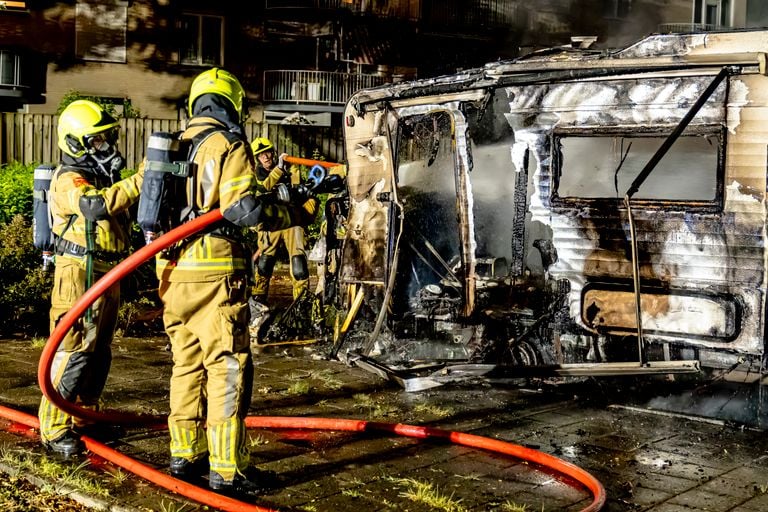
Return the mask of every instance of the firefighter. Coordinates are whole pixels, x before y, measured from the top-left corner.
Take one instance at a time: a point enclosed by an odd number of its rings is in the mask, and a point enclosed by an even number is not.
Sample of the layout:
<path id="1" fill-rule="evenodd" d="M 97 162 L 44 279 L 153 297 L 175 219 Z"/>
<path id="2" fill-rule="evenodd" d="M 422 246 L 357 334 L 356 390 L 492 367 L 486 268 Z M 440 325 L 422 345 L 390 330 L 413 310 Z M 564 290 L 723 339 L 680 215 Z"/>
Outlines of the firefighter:
<path id="1" fill-rule="evenodd" d="M 332 283 L 326 282 L 328 276 L 336 273 L 338 266 L 337 258 L 340 241 L 344 238 L 346 231 L 344 220 L 346 213 L 337 199 L 342 196 L 347 172 L 347 165 L 339 165 L 331 168 L 326 179 L 330 186 L 330 193 L 325 204 L 325 209 L 321 218 L 319 238 L 308 256 L 309 260 L 316 262 L 317 268 L 317 285 L 314 293 L 318 296 L 322 296 L 325 301 L 327 297 L 327 286 Z M 329 222 L 332 230 L 329 233 Z"/>
<path id="2" fill-rule="evenodd" d="M 170 385 L 170 473 L 178 478 L 194 479 L 207 469 L 209 473 L 209 488 L 220 492 L 247 493 L 258 490 L 259 485 L 245 475 L 249 457 L 244 419 L 250 404 L 253 381 L 253 364 L 250 349 L 248 295 L 249 259 L 241 237 L 243 226 L 279 231 L 303 220 L 300 210 L 254 194 L 255 162 L 242 125 L 246 114 L 244 90 L 236 77 L 225 70 L 213 68 L 198 75 L 191 84 L 188 107 L 191 118 L 182 138 L 191 138 L 213 126 L 221 127 L 200 143 L 194 155 L 194 195 L 185 199 L 200 214 L 219 208 L 225 218 L 216 228 L 184 240 L 176 257 L 158 256 L 156 269 L 159 280 L 159 294 L 164 306 L 163 324 L 170 339 L 174 363 Z"/>
<path id="3" fill-rule="evenodd" d="M 138 200 L 143 178 L 143 166 L 131 177 L 121 180 L 120 173 L 125 163 L 117 148 L 118 121 L 97 104 L 86 100 L 77 100 L 68 105 L 60 115 L 57 131 L 58 143 L 63 155 L 51 181 L 49 201 L 53 232 L 56 236 L 54 285 L 52 290 L 50 316 L 51 329 L 95 280 L 112 268 L 129 249 L 130 218 L 127 209 Z M 51 369 L 51 381 L 63 398 L 83 406 L 97 409 L 111 364 L 111 344 L 116 323 L 121 289 L 117 282 L 106 291 L 74 325 L 61 342 Z M 69 458 L 84 449 L 77 431 L 83 432 L 88 427 L 57 408 L 43 396 L 39 408 L 40 436 L 47 449 Z"/>
<path id="4" fill-rule="evenodd" d="M 305 246 L 306 238 L 305 227 L 295 226 L 284 230 L 276 231 L 259 230 L 257 237 L 257 249 L 255 256 L 253 299 L 261 306 L 266 306 L 270 280 L 273 272 L 280 243 L 284 242 L 289 258 L 289 270 L 293 287 L 293 298 L 296 299 L 309 286 L 309 271 Z M 251 146 L 257 161 L 257 190 L 262 193 L 271 192 L 279 183 L 294 188 L 300 185 L 301 177 L 297 167 L 286 172 L 284 162 L 285 154 L 281 154 L 276 162 L 276 152 L 273 144 L 269 139 L 261 137 L 252 141 Z M 314 216 L 317 206 L 317 202 L 309 201 L 304 205 L 308 215 Z"/>

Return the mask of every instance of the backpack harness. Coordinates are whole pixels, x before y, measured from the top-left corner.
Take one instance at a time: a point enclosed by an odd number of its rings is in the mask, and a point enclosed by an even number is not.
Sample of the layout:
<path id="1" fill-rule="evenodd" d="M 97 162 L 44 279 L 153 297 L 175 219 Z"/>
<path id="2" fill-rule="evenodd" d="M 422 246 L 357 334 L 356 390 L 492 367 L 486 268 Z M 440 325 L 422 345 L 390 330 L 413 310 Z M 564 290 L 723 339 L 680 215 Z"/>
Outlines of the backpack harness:
<path id="1" fill-rule="evenodd" d="M 148 244 L 161 235 L 200 215 L 195 199 L 197 165 L 194 159 L 201 144 L 215 133 L 221 132 L 231 144 L 240 138 L 219 125 L 209 124 L 210 128 L 206 129 L 189 139 L 182 138 L 182 132 L 155 132 L 150 136 L 147 149 L 144 176 L 138 207 L 137 220 L 144 234 L 145 242 Z M 231 227 L 219 226 L 199 234 L 216 234 L 222 236 L 233 236 Z M 173 259 L 178 252 L 181 242 L 163 251 L 165 257 Z"/>

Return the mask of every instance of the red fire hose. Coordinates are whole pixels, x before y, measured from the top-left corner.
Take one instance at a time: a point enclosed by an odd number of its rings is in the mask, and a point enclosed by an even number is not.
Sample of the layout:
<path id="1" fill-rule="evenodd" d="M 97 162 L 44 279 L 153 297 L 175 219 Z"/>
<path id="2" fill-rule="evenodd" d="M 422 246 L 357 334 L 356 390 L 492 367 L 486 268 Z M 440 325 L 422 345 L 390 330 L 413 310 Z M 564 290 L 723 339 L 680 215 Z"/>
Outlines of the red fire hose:
<path id="1" fill-rule="evenodd" d="M 51 369 L 54 356 L 62 340 L 73 324 L 106 290 L 162 250 L 223 218 L 220 210 L 214 210 L 178 227 L 138 250 L 112 269 L 87 290 L 58 323 L 42 352 L 38 368 L 38 380 L 42 393 L 57 407 L 68 414 L 92 421 L 131 425 L 142 424 L 165 426 L 165 417 L 86 409 L 63 399 L 51 382 Z M 605 489 L 600 482 L 583 469 L 548 454 L 503 441 L 465 433 L 448 431 L 436 428 L 348 419 L 250 416 L 245 419 L 249 428 L 304 429 L 362 432 L 375 431 L 422 439 L 432 438 L 446 440 L 452 443 L 512 456 L 546 467 L 573 479 L 586 487 L 593 496 L 593 501 L 581 512 L 593 512 L 601 509 L 606 499 Z M 81 436 L 87 449 L 121 467 L 164 488 L 209 506 L 226 511 L 269 512 L 273 510 L 226 497 L 180 480 L 129 457 L 87 436 Z M 0 416 L 33 428 L 39 428 L 38 418 L 0 405 Z M 289 157 L 288 161 L 302 165 L 319 164 L 328 168 L 338 165 L 333 163 Z"/>
<path id="2" fill-rule="evenodd" d="M 338 163 L 311 159 L 309 159 L 291 156 L 284 157 L 286 162 L 298 165 L 310 166 L 319 165 L 327 169 L 329 169 L 342 165 Z"/>

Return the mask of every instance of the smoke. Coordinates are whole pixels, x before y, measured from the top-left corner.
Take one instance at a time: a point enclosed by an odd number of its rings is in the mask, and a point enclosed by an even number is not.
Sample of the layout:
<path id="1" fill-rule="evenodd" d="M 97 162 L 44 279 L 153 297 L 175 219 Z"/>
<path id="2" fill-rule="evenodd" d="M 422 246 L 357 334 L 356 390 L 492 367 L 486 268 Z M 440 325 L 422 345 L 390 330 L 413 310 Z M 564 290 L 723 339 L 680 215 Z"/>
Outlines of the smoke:
<path id="1" fill-rule="evenodd" d="M 475 234 L 477 245 L 477 255 L 481 257 L 488 256 L 505 257 L 509 263 L 512 258 L 512 226 L 514 218 L 514 201 L 516 170 L 512 161 L 510 150 L 515 139 L 509 139 L 492 144 L 472 147 L 473 169 L 470 177 L 474 202 Z"/>
<path id="2" fill-rule="evenodd" d="M 516 16 L 518 38 L 510 38 L 510 42 L 517 41 L 524 49 L 523 54 L 532 50 L 568 44 L 571 36 L 598 36 L 595 48 L 623 48 L 658 30 L 659 24 L 665 22 L 688 22 L 690 18 L 665 20 L 661 17 L 667 12 L 672 12 L 675 17 L 678 11 L 672 8 L 665 8 L 655 3 L 632 2 L 630 12 L 623 11 L 621 2 L 608 2 L 601 0 L 553 0 L 545 2 L 536 2 L 531 5 L 519 8 L 520 13 Z"/>
<path id="3" fill-rule="evenodd" d="M 605 32 L 596 34 L 600 36 L 596 45 L 603 48 L 623 48 L 641 39 L 649 34 L 657 32 L 660 24 L 665 21 L 662 17 L 664 10 L 657 5 L 650 5 L 633 2 L 630 14 L 618 22 L 607 24 Z M 687 22 L 687 19 L 666 20 L 673 22 Z"/>
<path id="4" fill-rule="evenodd" d="M 682 392 L 678 394 L 653 398 L 647 403 L 647 407 L 652 409 L 714 419 L 746 425 L 760 426 L 766 424 L 766 417 L 765 407 L 761 407 L 761 394 L 759 386 L 724 382 L 713 382 L 704 387 Z"/>

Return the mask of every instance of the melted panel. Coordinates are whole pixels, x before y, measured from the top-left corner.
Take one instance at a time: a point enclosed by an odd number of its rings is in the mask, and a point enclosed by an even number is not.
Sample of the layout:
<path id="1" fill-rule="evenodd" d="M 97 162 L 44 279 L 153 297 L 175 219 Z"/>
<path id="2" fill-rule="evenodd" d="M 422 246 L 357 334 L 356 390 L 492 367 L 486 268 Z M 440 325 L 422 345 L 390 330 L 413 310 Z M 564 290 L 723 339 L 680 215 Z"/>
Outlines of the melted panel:
<path id="1" fill-rule="evenodd" d="M 641 295 L 643 331 L 651 334 L 680 336 L 727 341 L 734 340 L 739 333 L 740 317 L 740 308 L 731 295 L 710 295 L 683 290 L 668 291 L 644 292 Z M 595 332 L 619 334 L 636 332 L 635 295 L 631 290 L 621 290 L 610 287 L 602 288 L 597 285 L 589 285 L 582 291 L 581 312 L 582 320 L 587 327 Z"/>

